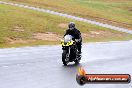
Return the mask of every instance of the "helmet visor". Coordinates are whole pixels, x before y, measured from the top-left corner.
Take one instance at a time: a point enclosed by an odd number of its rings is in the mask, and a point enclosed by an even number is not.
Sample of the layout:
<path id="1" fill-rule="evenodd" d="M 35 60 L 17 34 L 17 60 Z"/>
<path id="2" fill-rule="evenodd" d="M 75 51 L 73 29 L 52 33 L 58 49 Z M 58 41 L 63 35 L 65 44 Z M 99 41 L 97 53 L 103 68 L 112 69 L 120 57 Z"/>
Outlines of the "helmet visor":
<path id="1" fill-rule="evenodd" d="M 73 30 L 75 28 L 73 27 L 69 27 L 70 30 Z"/>
<path id="2" fill-rule="evenodd" d="M 71 25 L 70 23 L 69 28 L 71 30 L 75 29 L 74 28 L 74 25 Z"/>

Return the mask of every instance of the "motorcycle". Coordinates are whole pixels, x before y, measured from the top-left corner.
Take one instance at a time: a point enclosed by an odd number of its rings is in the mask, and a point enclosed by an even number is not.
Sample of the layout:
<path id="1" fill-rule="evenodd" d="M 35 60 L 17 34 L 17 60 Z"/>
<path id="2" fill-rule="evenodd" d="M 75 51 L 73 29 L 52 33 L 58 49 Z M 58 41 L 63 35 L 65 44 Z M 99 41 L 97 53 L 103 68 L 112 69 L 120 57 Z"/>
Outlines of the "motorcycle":
<path id="1" fill-rule="evenodd" d="M 64 40 L 61 40 L 62 50 L 63 50 L 62 55 L 62 61 L 65 67 L 69 62 L 75 62 L 75 64 L 79 64 L 80 60 L 81 60 L 81 56 L 78 52 L 77 45 L 76 46 L 76 41 L 73 41 L 73 37 L 70 35 L 65 35 L 64 38 Z"/>

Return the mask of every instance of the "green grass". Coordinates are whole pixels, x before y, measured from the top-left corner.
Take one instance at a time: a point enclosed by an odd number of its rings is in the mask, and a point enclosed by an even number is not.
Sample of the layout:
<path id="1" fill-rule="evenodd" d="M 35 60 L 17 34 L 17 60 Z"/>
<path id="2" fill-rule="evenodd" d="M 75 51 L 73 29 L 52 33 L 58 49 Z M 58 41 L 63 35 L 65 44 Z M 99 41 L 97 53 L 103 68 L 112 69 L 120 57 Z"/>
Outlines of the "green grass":
<path id="1" fill-rule="evenodd" d="M 68 23 L 71 21 L 72 21 L 76 22 L 77 26 L 83 34 L 84 33 L 90 33 L 90 31 L 104 31 L 110 33 L 112 33 L 112 36 L 106 36 L 101 35 L 97 37 L 88 37 L 84 38 L 84 42 L 90 42 L 105 41 L 122 40 L 128 40 L 132 39 L 132 35 L 125 33 L 123 33 L 97 26 L 73 20 L 64 18 L 62 17 L 52 15 L 45 13 L 44 13 L 37 11 L 30 10 L 13 6 L 5 5 L 0 4 L 0 21 L 1 19 L 0 26 L 0 46 L 1 48 L 8 47 L 14 47 L 27 46 L 51 44 L 58 44 L 61 42 L 59 41 L 50 41 L 38 40 L 30 41 L 28 40 L 32 40 L 32 37 L 34 33 L 47 32 L 52 32 L 57 34 L 58 35 L 62 36 L 64 34 L 64 30 L 67 28 L 62 28 L 58 26 L 59 24 L 64 23 Z M 5 39 L 8 38 L 19 38 L 25 41 L 27 41 L 29 42 L 23 43 L 19 43 L 11 44 Z M 20 27 L 23 30 L 25 30 L 21 32 L 15 31 L 12 30 L 16 27 Z"/>
<path id="2" fill-rule="evenodd" d="M 132 29 L 132 0 L 2 0 L 4 1 L 8 1 L 20 3 L 36 6 L 48 9 L 70 14 L 82 17 L 95 20 L 106 23 L 112 24 L 117 26 L 124 27 L 130 29 Z"/>

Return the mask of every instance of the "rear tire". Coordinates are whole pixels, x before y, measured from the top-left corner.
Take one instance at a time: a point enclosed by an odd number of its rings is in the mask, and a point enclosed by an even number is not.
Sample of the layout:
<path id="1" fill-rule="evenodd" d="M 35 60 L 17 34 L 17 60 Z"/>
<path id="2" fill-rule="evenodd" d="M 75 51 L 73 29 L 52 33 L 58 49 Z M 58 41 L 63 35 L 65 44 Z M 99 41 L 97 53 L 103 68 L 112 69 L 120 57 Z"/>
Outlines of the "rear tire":
<path id="1" fill-rule="evenodd" d="M 66 61 L 67 56 L 68 52 L 67 54 L 66 50 L 63 50 L 62 57 L 62 61 L 64 66 L 67 66 L 68 62 L 69 61 Z"/>
<path id="2" fill-rule="evenodd" d="M 81 60 L 76 60 L 74 61 L 76 65 L 78 65 L 80 61 Z"/>
<path id="3" fill-rule="evenodd" d="M 74 60 L 75 64 L 79 64 L 79 63 L 81 59 L 81 54 L 80 56 L 77 52 L 77 54 L 75 62 Z"/>

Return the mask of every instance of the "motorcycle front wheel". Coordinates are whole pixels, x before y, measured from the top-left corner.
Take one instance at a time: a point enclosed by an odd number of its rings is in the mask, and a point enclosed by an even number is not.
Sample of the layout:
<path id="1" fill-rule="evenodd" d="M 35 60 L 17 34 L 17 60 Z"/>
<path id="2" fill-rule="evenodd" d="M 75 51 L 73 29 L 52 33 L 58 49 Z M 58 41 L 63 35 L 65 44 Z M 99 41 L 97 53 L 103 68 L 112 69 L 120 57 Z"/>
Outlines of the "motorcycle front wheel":
<path id="1" fill-rule="evenodd" d="M 65 50 L 63 50 L 62 57 L 62 61 L 64 66 L 68 66 L 67 65 L 69 61 L 69 53 Z"/>

